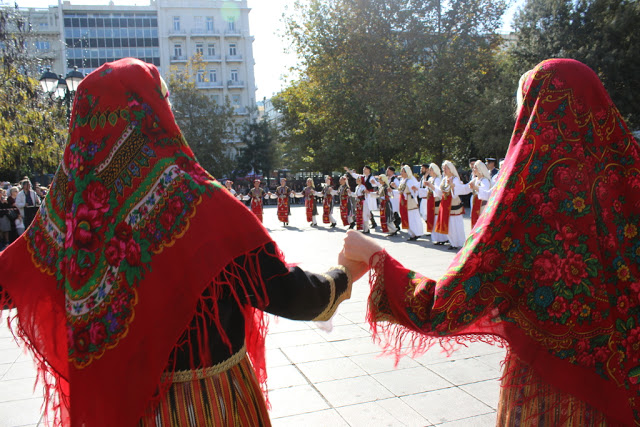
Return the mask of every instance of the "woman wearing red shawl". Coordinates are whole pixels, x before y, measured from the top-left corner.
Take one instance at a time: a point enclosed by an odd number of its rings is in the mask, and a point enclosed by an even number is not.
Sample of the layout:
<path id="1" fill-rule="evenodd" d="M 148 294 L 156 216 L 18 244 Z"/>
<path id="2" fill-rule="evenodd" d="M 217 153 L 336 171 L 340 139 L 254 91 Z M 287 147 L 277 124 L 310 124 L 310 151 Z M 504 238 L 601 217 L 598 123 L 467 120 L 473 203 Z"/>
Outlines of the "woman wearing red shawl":
<path id="1" fill-rule="evenodd" d="M 349 233 L 345 245 L 345 255 L 361 261 L 367 258 L 373 268 L 368 318 L 375 336 L 386 339 L 386 349 L 401 357 L 407 340 L 411 340 L 413 354 L 425 351 L 434 343 L 443 344 L 477 340 L 502 343 L 508 347 L 498 412 L 498 425 L 640 425 L 640 240 L 637 233 L 640 220 L 640 149 L 595 73 L 583 64 L 566 58 L 544 61 L 529 73 L 522 88 L 524 96 L 503 170 L 487 206 L 467 242 L 443 277 L 436 281 L 406 269 L 372 241 Z"/>
<path id="2" fill-rule="evenodd" d="M 350 283 L 345 269 L 337 268 L 319 276 L 286 266 L 275 244 L 255 216 L 200 167 L 177 127 L 157 68 L 130 58 L 103 65 L 84 79 L 77 92 L 70 125 L 70 138 L 51 190 L 29 230 L 0 255 L 0 285 L 6 292 L 0 306 L 10 297 L 18 311 L 11 323 L 14 331 L 34 353 L 46 391 L 46 407 L 55 425 L 92 427 L 176 425 L 256 426 L 270 424 L 259 382 L 265 383 L 264 337 L 266 325 L 262 310 L 295 319 L 328 319 L 339 303 L 350 295 Z"/>

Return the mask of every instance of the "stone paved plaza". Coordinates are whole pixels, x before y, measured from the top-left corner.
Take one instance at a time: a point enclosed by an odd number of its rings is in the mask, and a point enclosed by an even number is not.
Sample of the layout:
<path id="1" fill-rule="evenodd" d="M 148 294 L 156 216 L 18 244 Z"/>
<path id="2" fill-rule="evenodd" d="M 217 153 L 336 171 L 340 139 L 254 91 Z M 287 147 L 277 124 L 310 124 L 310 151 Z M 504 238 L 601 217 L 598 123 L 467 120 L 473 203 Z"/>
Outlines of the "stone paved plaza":
<path id="1" fill-rule="evenodd" d="M 379 357 L 380 349 L 372 343 L 365 316 L 368 281 L 366 276 L 354 284 L 352 298 L 342 304 L 333 320 L 333 330 L 327 333 L 312 322 L 300 322 L 272 318 L 267 344 L 267 354 L 272 422 L 275 427 L 404 426 L 494 426 L 499 391 L 500 363 L 505 353 L 504 349 L 477 342 L 459 350 L 448 358 L 434 348 L 423 356 L 413 358 L 403 358 L 395 370 L 391 357 Z M 33 387 L 36 374 L 31 358 L 18 349 L 4 323 L 0 327 L 0 427 L 41 426 L 41 389 Z M 284 228 L 277 222 L 275 208 L 270 206 L 265 209 L 265 225 L 286 255 L 287 261 L 313 272 L 323 272 L 336 263 L 344 235 L 343 227 L 330 229 L 322 225 L 313 229 L 305 222 L 304 207 L 293 207 L 290 227 Z M 446 247 L 436 247 L 426 240 L 407 242 L 405 233 L 390 239 L 383 236 L 378 230 L 370 235 L 378 239 L 391 255 L 402 261 L 404 265 L 435 278 L 443 274 L 455 254 Z M 468 231 L 470 222 L 466 217 L 465 222 Z"/>

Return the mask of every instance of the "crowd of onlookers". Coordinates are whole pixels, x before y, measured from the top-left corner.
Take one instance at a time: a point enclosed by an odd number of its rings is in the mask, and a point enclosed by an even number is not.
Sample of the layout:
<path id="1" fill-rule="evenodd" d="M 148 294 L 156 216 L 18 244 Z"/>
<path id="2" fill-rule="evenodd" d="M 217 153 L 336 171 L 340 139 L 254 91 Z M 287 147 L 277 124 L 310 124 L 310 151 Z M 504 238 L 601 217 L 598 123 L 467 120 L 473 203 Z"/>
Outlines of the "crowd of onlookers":
<path id="1" fill-rule="evenodd" d="M 48 190 L 37 183 L 32 188 L 31 181 L 26 176 L 19 183 L 13 184 L 7 181 L 0 183 L 0 251 L 19 237 L 32 222 L 39 207 Z"/>

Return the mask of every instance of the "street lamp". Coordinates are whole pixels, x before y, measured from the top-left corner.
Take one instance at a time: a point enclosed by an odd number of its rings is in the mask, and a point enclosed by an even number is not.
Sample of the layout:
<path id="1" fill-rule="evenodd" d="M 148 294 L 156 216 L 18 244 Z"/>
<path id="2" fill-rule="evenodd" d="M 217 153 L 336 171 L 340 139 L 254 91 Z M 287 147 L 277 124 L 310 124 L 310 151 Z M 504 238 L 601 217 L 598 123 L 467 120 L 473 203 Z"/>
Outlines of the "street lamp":
<path id="1" fill-rule="evenodd" d="M 74 66 L 73 70 L 69 72 L 65 78 L 52 72 L 48 69 L 44 72 L 39 81 L 44 92 L 48 94 L 52 99 L 56 99 L 60 101 L 60 103 L 64 102 L 66 106 L 67 120 L 68 122 L 70 119 L 70 114 L 71 102 L 80 83 L 85 76 L 77 70 L 77 66 Z"/>

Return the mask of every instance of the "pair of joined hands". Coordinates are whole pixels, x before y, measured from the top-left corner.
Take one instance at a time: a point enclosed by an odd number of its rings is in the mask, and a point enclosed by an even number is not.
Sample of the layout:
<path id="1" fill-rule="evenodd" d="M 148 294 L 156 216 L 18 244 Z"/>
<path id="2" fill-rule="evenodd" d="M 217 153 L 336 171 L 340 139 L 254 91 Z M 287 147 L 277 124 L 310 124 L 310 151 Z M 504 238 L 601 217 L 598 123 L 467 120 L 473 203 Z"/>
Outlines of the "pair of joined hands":
<path id="1" fill-rule="evenodd" d="M 346 235 L 343 248 L 338 257 L 338 263 L 342 265 L 349 270 L 353 283 L 360 278 L 369 270 L 369 262 L 372 256 L 383 249 L 375 240 L 368 237 L 358 231 L 353 230 L 349 230 Z"/>

